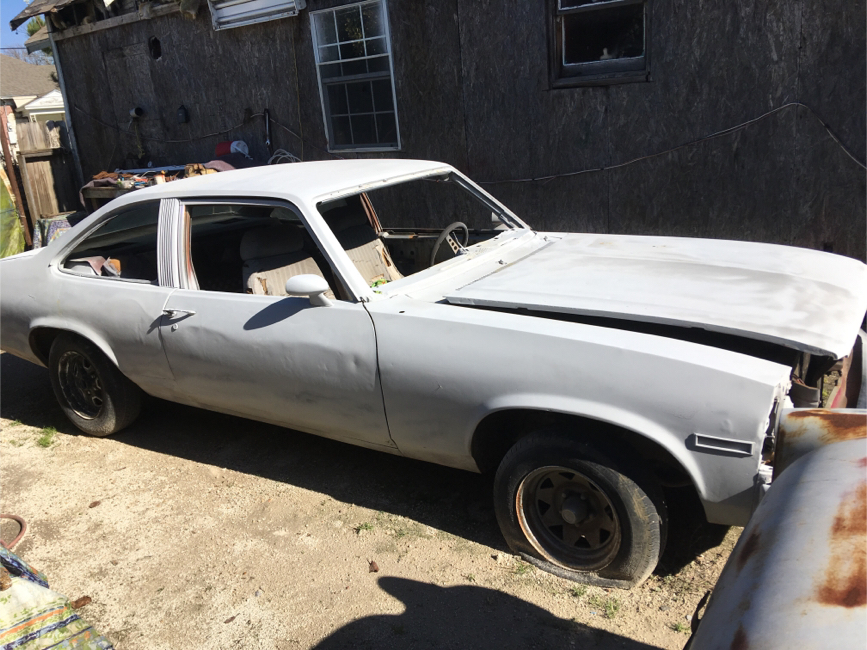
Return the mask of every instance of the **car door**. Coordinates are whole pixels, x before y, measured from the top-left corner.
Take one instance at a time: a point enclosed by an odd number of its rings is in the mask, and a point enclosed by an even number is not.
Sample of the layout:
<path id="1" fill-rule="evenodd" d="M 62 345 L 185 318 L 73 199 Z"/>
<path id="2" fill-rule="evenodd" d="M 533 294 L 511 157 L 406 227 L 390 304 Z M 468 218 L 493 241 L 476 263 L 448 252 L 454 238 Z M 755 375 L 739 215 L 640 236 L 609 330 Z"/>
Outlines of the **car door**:
<path id="1" fill-rule="evenodd" d="M 387 429 L 377 364 L 375 334 L 370 317 L 361 303 L 333 299 L 330 306 L 312 306 L 308 298 L 280 295 L 282 287 L 275 279 L 286 269 L 300 271 L 321 268 L 306 251 L 314 245 L 297 210 L 254 202 L 189 202 L 175 214 L 177 232 L 175 281 L 179 288 L 169 297 L 160 326 L 164 347 L 180 393 L 192 404 L 326 436 L 376 446 L 394 447 Z M 270 233 L 283 227 L 295 228 L 308 247 L 285 253 Z"/>
<path id="2" fill-rule="evenodd" d="M 161 210 L 161 201 L 147 201 L 124 207 L 100 222 L 83 237 L 62 250 L 56 268 L 56 326 L 74 331 L 102 346 L 114 357 L 121 372 L 150 394 L 170 398 L 173 393 L 173 377 L 161 345 L 159 327 L 163 306 L 174 288 L 160 280 L 158 234 Z"/>

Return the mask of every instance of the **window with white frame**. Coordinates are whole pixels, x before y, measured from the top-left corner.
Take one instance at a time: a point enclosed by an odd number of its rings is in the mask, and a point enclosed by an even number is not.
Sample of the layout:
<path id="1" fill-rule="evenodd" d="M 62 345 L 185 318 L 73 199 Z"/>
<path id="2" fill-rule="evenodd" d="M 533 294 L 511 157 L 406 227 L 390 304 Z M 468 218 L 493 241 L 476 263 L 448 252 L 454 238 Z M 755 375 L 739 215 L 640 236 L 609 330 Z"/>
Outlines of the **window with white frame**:
<path id="1" fill-rule="evenodd" d="M 384 0 L 374 0 L 311 13 L 313 40 L 326 131 L 330 150 L 391 150 L 399 148 L 400 143 L 394 94 L 393 73 L 389 32 Z"/>
<path id="2" fill-rule="evenodd" d="M 648 78 L 649 66 L 647 47 L 649 40 L 649 0 L 550 0 L 553 5 L 554 26 L 552 44 L 552 83 L 554 87 L 644 80 Z"/>

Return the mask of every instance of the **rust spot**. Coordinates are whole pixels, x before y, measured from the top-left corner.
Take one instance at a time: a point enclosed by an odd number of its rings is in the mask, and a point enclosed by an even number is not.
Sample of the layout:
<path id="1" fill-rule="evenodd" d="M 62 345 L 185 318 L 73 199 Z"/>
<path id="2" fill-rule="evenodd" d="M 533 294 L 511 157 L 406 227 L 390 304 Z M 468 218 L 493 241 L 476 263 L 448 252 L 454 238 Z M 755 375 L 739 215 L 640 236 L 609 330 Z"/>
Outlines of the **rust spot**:
<path id="1" fill-rule="evenodd" d="M 867 417 L 854 413 L 844 413 L 819 409 L 811 409 L 802 411 L 796 411 L 788 414 L 787 419 L 791 421 L 805 420 L 809 418 L 814 418 L 820 421 L 823 432 L 820 439 L 825 443 L 845 440 L 867 438 Z M 796 437 L 804 432 L 802 429 L 793 431 L 787 429 L 786 434 L 790 437 Z"/>
<path id="2" fill-rule="evenodd" d="M 753 530 L 740 551 L 737 560 L 738 571 L 742 570 L 750 558 L 760 547 L 760 543 L 761 533 L 757 530 Z"/>
<path id="3" fill-rule="evenodd" d="M 867 457 L 865 457 L 858 461 L 858 466 L 861 467 L 867 467 Z"/>
<path id="4" fill-rule="evenodd" d="M 747 636 L 742 625 L 740 625 L 732 641 L 730 648 L 732 650 L 749 650 L 749 645 Z"/>
<path id="5" fill-rule="evenodd" d="M 853 608 L 867 605 L 867 522 L 867 480 L 855 490 L 846 494 L 839 505 L 831 528 L 829 545 L 830 555 L 829 562 L 816 593 L 816 600 L 824 605 Z"/>

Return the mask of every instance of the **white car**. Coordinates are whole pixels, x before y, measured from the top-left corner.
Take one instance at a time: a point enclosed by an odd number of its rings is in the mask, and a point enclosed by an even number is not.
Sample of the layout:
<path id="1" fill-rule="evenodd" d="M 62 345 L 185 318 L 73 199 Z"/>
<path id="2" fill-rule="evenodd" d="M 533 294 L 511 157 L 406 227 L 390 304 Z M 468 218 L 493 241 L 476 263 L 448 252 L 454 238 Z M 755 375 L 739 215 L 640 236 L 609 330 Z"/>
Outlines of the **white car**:
<path id="1" fill-rule="evenodd" d="M 147 188 L 115 200 L 45 247 L 0 261 L 2 349 L 48 368 L 58 401 L 75 426 L 92 435 L 109 435 L 129 425 L 139 412 L 143 394 L 276 424 L 384 451 L 473 471 L 496 472 L 493 502 L 509 547 L 542 568 L 583 582 L 624 587 L 640 583 L 655 568 L 665 541 L 667 518 L 662 486 L 694 487 L 710 522 L 744 525 L 770 480 L 779 412 L 785 406 L 815 405 L 821 378 L 836 360 L 850 354 L 867 307 L 867 267 L 858 260 L 776 245 L 694 239 L 535 232 L 499 202 L 448 164 L 409 160 L 349 160 L 282 165 L 219 173 Z"/>

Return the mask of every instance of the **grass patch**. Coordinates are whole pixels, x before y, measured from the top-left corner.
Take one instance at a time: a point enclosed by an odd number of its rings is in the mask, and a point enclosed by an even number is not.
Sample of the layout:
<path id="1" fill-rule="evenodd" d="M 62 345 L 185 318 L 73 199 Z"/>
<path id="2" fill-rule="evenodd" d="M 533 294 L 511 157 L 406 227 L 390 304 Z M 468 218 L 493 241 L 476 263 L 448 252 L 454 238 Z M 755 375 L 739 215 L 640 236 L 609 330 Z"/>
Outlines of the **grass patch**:
<path id="1" fill-rule="evenodd" d="M 684 633 L 688 634 L 691 633 L 691 629 L 689 625 L 681 622 L 677 622 L 669 625 L 670 629 L 676 632 L 680 633 Z"/>
<path id="2" fill-rule="evenodd" d="M 585 595 L 588 589 L 586 585 L 575 586 L 570 588 L 569 593 L 572 597 L 579 598 L 579 599 Z"/>
<path id="3" fill-rule="evenodd" d="M 368 522 L 363 522 L 354 528 L 356 534 L 362 534 L 360 532 L 373 530 L 374 526 Z"/>
<path id="4" fill-rule="evenodd" d="M 57 434 L 57 430 L 53 427 L 44 427 L 41 431 L 41 436 L 37 439 L 36 444 L 41 447 L 46 448 L 50 447 L 54 442 L 54 438 Z"/>
<path id="5" fill-rule="evenodd" d="M 533 571 L 533 566 L 527 563 L 519 561 L 516 565 L 514 569 L 514 573 L 519 576 L 527 574 Z"/>
<path id="6" fill-rule="evenodd" d="M 16 419 L 9 423 L 8 427 L 15 427 L 22 426 L 23 424 L 20 420 Z"/>
<path id="7" fill-rule="evenodd" d="M 605 618 L 614 619 L 617 615 L 621 607 L 620 599 L 614 598 L 607 598 L 597 595 L 592 595 L 587 601 L 590 606 L 595 607 L 603 611 Z"/>

